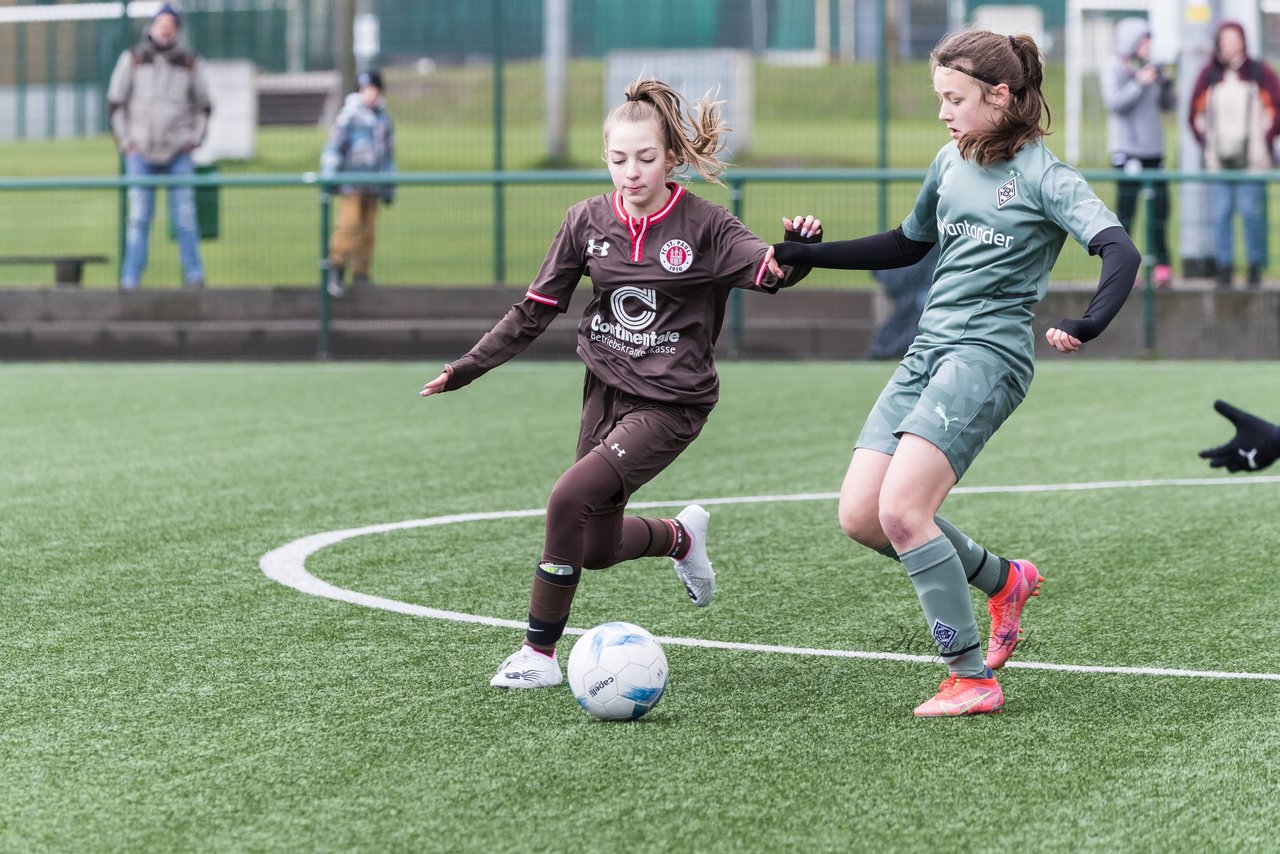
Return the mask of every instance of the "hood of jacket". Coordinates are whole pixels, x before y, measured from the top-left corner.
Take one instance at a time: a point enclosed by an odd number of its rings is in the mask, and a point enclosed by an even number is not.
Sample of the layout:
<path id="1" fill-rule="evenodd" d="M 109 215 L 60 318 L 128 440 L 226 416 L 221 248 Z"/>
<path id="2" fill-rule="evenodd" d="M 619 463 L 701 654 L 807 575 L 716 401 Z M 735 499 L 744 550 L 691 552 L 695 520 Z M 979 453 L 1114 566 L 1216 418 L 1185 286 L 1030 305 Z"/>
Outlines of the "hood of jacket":
<path id="1" fill-rule="evenodd" d="M 1117 21 L 1114 32 L 1115 45 L 1117 55 L 1126 59 L 1132 56 L 1138 44 L 1143 37 L 1150 35 L 1151 30 L 1148 22 L 1145 18 L 1135 17 L 1127 17 Z"/>
<path id="2" fill-rule="evenodd" d="M 385 107 L 385 101 L 381 94 L 375 103 L 372 108 L 365 104 L 359 92 L 352 92 L 345 96 L 342 108 L 344 112 L 351 112 L 368 111 L 378 115 L 382 113 Z"/>

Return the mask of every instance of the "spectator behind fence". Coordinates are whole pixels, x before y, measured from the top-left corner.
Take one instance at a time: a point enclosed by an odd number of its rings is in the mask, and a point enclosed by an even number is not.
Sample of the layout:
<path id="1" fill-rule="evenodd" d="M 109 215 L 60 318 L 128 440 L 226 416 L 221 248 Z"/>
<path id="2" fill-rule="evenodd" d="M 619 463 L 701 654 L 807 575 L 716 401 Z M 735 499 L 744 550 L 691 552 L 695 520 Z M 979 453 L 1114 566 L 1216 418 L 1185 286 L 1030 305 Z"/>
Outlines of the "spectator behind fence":
<path id="1" fill-rule="evenodd" d="M 881 285 L 892 302 L 892 313 L 876 328 L 866 353 L 866 358 L 876 360 L 886 359 L 899 360 L 906 354 L 918 332 L 920 318 L 923 312 L 938 260 L 939 251 L 936 243 L 921 260 L 909 266 L 872 271 L 872 275 Z"/>
<path id="2" fill-rule="evenodd" d="M 126 175 L 192 175 L 195 170 L 192 153 L 204 140 L 212 107 L 198 57 L 181 42 L 181 14 L 172 4 L 164 3 L 152 18 L 140 42 L 122 53 L 112 73 L 107 96 L 112 131 L 123 157 Z M 125 251 L 119 286 L 124 289 L 137 289 L 148 261 L 148 246 L 155 201 L 154 186 L 131 186 L 128 191 L 128 216 Z M 170 187 L 169 208 L 178 244 L 184 287 L 203 288 L 206 279 L 200 255 L 194 186 Z"/>
<path id="3" fill-rule="evenodd" d="M 1258 172 L 1270 169 L 1274 163 L 1272 147 L 1280 126 L 1280 80 L 1269 66 L 1248 56 L 1243 27 L 1235 21 L 1222 22 L 1216 30 L 1214 54 L 1199 74 L 1192 91 L 1189 120 L 1191 130 L 1202 147 L 1205 170 L 1212 173 L 1239 171 Z M 1211 185 L 1217 287 L 1231 287 L 1234 257 L 1233 214 L 1239 213 L 1243 224 L 1246 252 L 1248 287 L 1258 287 L 1267 262 L 1267 194 L 1264 180 L 1218 183 Z"/>
<path id="4" fill-rule="evenodd" d="M 335 121 L 321 156 L 321 176 L 329 179 L 341 172 L 396 172 L 393 123 L 385 107 L 383 79 L 378 71 L 364 71 L 357 78 L 357 92 L 348 95 Z M 352 288 L 370 285 L 369 275 L 375 240 L 375 226 L 379 201 L 390 206 L 395 198 L 395 184 L 342 184 L 339 188 L 339 207 L 330 245 L 327 287 L 331 296 L 338 298 L 346 294 L 344 279 L 347 268 L 352 270 Z"/>
<path id="5" fill-rule="evenodd" d="M 1108 146 L 1112 165 L 1134 180 L 1119 180 L 1116 213 L 1121 225 L 1131 234 L 1141 186 L 1137 178 L 1144 169 L 1163 169 L 1165 141 L 1160 112 L 1174 109 L 1175 97 L 1172 82 L 1159 66 L 1151 62 L 1151 32 L 1146 18 L 1130 17 L 1118 21 L 1115 29 L 1116 61 L 1099 75 L 1101 93 L 1108 110 Z M 1169 205 L 1168 184 L 1162 180 L 1152 184 L 1151 204 L 1148 210 L 1150 243 L 1146 248 L 1154 259 L 1153 281 L 1157 287 L 1169 286 L 1172 277 L 1166 234 Z"/>

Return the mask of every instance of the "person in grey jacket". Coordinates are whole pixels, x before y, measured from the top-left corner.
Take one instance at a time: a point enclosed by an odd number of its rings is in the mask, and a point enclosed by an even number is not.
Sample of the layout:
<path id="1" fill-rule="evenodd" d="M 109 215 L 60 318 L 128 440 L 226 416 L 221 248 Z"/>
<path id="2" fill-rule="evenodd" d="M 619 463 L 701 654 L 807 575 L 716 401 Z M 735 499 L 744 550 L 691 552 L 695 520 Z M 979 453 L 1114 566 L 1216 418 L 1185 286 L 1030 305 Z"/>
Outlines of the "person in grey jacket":
<path id="1" fill-rule="evenodd" d="M 181 14 L 172 4 L 164 3 L 153 17 L 139 43 L 121 54 L 112 74 L 107 97 L 112 131 L 129 176 L 170 175 L 192 175 L 195 169 L 191 153 L 205 139 L 212 104 L 197 56 L 181 43 Z M 154 186 L 131 186 L 128 191 L 128 219 L 120 285 L 124 289 L 137 289 L 147 264 L 150 229 L 156 199 Z M 203 288 L 206 277 L 200 256 L 194 186 L 176 186 L 169 189 L 169 208 L 177 239 L 185 287 Z"/>
<path id="2" fill-rule="evenodd" d="M 385 107 L 383 79 L 378 71 L 370 70 L 358 74 L 356 92 L 349 94 L 335 120 L 320 159 L 321 175 L 329 179 L 343 172 L 396 172 L 393 122 Z M 374 245 L 374 232 L 379 202 L 388 205 L 394 203 L 395 184 L 361 184 L 343 183 L 338 188 L 339 206 L 330 245 L 327 289 L 332 297 L 343 297 L 346 292 L 344 277 L 347 268 L 352 269 L 352 287 L 368 286 Z"/>
<path id="3" fill-rule="evenodd" d="M 1144 169 L 1163 169 L 1165 142 L 1161 113 L 1175 107 L 1172 83 L 1159 66 L 1151 62 L 1151 32 L 1146 18 L 1130 17 L 1119 20 L 1115 28 L 1116 57 L 1111 66 L 1102 70 L 1099 75 L 1102 98 L 1108 110 L 1108 146 L 1112 164 L 1130 178 L 1136 179 Z M 1148 213 L 1153 221 L 1150 228 L 1151 244 L 1147 249 L 1154 259 L 1153 281 L 1159 287 L 1169 286 L 1172 277 L 1166 236 L 1169 202 L 1167 182 L 1159 181 L 1152 184 L 1153 195 Z M 1119 180 L 1115 213 L 1121 224 L 1131 235 L 1141 184 L 1136 180 Z"/>

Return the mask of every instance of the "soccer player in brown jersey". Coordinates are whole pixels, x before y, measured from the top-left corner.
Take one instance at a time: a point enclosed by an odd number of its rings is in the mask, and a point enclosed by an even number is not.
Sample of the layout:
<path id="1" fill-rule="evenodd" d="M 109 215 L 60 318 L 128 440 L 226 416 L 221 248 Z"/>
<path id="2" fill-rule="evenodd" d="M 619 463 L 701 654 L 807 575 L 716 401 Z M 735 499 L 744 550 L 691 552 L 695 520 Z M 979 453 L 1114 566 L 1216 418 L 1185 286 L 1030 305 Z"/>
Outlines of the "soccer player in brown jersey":
<path id="1" fill-rule="evenodd" d="M 586 366 L 583 410 L 575 463 L 558 479 L 548 500 L 543 551 L 534 574 L 524 645 L 502 663 L 490 684 L 496 687 L 535 688 L 558 685 L 563 677 L 555 655 L 583 569 L 601 569 L 642 556 L 669 556 L 694 606 L 704 607 L 712 602 L 716 578 L 706 548 L 709 513 L 695 504 L 669 519 L 623 515 L 631 494 L 667 467 L 698 435 L 719 397 L 713 350 L 733 287 L 773 293 L 804 278 L 808 267 L 781 268 L 774 260 L 774 249 L 723 208 L 695 196 L 670 177 L 679 167 L 692 167 L 706 180 L 718 182 L 725 165 L 718 158 L 726 130 L 716 102 L 704 96 L 690 112 L 677 91 L 658 80 L 638 80 L 626 88 L 626 100 L 610 113 L 603 126 L 605 157 L 615 190 L 571 206 L 525 296 L 466 354 L 425 385 L 421 397 L 459 389 L 520 353 L 568 308 L 570 297 L 584 274 L 592 280 L 592 293 L 579 324 L 577 353 Z M 789 241 L 818 242 L 821 222 L 807 216 L 789 220 L 783 235 Z"/>

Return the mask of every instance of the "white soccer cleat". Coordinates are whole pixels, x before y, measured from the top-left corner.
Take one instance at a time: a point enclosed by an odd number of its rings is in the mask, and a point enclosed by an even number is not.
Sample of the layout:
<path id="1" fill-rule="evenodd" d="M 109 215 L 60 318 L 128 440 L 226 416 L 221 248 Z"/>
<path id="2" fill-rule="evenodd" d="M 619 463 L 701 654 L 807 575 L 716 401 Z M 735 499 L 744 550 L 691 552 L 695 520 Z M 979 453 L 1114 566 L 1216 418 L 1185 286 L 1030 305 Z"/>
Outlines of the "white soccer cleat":
<path id="1" fill-rule="evenodd" d="M 690 505 L 680 512 L 676 517 L 691 538 L 691 544 L 684 560 L 672 559 L 676 574 L 685 587 L 693 604 L 698 607 L 705 607 L 711 603 L 716 588 L 715 574 L 707 554 L 706 543 L 709 513 L 699 505 Z"/>
<path id="2" fill-rule="evenodd" d="M 525 689 L 551 687 L 559 684 L 564 680 L 557 659 L 539 652 L 523 644 L 520 649 L 506 658 L 490 681 L 490 686 L 517 689 Z"/>

